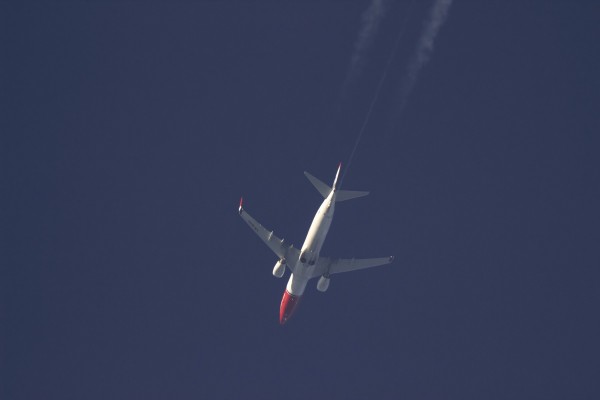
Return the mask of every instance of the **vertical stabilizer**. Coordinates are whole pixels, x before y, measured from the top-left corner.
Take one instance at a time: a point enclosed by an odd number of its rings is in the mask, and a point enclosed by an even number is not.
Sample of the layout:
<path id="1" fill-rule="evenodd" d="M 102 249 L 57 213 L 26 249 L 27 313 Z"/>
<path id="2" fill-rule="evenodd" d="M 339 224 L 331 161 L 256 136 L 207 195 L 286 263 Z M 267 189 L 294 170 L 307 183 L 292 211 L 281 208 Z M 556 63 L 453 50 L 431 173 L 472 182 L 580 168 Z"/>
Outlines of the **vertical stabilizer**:
<path id="1" fill-rule="evenodd" d="M 342 165 L 341 161 L 338 166 L 338 167 L 335 178 L 333 184 L 333 189 L 335 192 L 339 175 L 341 168 L 341 163 Z"/>

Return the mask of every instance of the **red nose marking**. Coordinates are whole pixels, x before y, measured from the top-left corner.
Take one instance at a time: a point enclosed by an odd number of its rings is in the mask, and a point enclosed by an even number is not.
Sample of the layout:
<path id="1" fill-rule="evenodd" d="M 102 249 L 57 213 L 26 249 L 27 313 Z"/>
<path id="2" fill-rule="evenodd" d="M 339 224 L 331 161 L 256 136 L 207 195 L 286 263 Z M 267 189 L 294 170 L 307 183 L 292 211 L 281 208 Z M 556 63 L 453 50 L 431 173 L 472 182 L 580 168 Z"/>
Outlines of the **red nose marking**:
<path id="1" fill-rule="evenodd" d="M 290 318 L 297 307 L 301 296 L 295 296 L 291 294 L 286 290 L 283 295 L 280 308 L 280 324 L 282 325 L 286 323 L 289 318 Z"/>

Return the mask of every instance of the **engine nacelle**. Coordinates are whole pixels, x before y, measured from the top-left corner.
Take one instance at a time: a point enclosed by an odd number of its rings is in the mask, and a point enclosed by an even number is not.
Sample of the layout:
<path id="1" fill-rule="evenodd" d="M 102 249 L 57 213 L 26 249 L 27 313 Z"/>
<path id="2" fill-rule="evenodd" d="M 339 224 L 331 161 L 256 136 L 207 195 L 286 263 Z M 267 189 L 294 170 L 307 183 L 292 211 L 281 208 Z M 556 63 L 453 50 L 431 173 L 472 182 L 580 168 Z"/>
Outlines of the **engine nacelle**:
<path id="1" fill-rule="evenodd" d="M 285 268 L 286 264 L 284 259 L 278 260 L 274 267 L 272 272 L 275 277 L 280 278 L 284 275 L 285 271 Z"/>
<path id="2" fill-rule="evenodd" d="M 317 290 L 319 290 L 321 292 L 326 292 L 329 286 L 330 280 L 330 278 L 325 276 L 321 276 L 318 281 L 317 286 Z"/>

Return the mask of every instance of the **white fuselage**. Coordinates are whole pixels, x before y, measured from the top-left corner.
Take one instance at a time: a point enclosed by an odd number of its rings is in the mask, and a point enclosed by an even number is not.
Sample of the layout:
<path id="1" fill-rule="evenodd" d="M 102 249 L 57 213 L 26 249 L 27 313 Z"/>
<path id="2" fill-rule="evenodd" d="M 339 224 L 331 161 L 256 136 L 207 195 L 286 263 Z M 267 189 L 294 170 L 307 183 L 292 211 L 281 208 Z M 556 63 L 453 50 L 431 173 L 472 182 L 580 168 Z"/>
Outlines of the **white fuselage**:
<path id="1" fill-rule="evenodd" d="M 335 207 L 335 201 L 336 191 L 332 190 L 328 196 L 323 202 L 319 208 L 312 222 L 300 253 L 300 258 L 294 267 L 286 288 L 289 293 L 295 296 L 301 296 L 305 289 L 308 280 L 312 277 L 316 261 L 318 260 L 321 249 L 331 225 Z"/>

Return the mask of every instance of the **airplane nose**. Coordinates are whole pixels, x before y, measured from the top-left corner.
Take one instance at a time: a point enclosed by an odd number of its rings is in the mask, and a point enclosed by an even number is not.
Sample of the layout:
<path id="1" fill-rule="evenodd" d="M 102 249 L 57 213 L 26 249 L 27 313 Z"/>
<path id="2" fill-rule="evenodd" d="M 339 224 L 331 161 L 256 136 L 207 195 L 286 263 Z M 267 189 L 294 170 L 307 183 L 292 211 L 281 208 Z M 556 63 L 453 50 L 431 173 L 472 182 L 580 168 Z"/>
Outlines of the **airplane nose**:
<path id="1" fill-rule="evenodd" d="M 284 325 L 287 321 L 292 315 L 295 310 L 298 303 L 300 299 L 300 296 L 295 296 L 291 294 L 286 290 L 283 295 L 280 308 L 280 317 L 279 321 L 281 325 Z"/>

